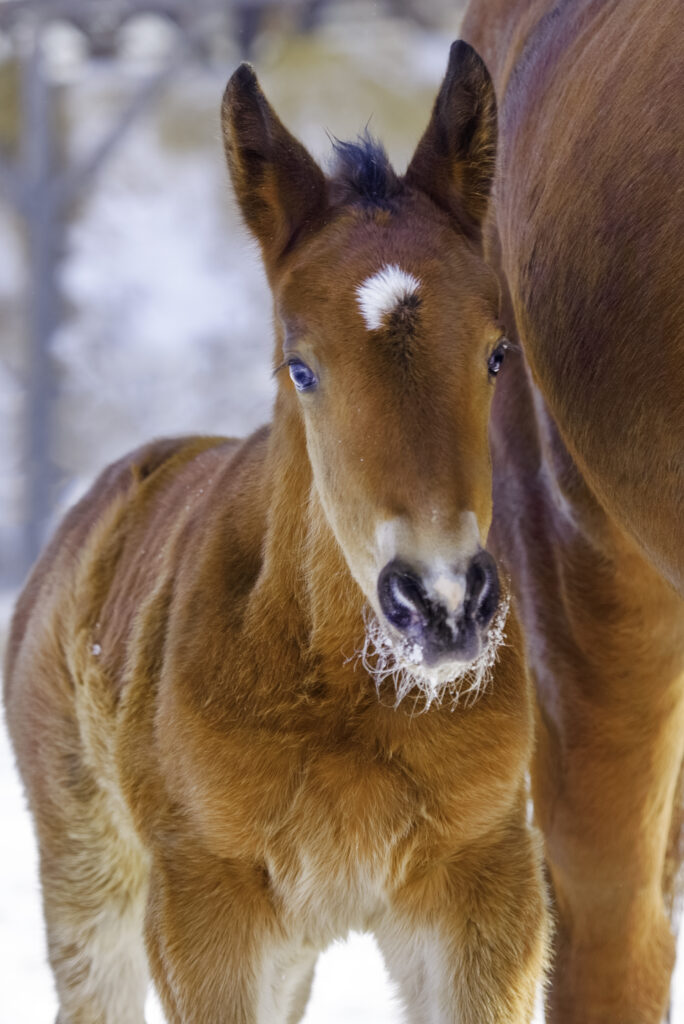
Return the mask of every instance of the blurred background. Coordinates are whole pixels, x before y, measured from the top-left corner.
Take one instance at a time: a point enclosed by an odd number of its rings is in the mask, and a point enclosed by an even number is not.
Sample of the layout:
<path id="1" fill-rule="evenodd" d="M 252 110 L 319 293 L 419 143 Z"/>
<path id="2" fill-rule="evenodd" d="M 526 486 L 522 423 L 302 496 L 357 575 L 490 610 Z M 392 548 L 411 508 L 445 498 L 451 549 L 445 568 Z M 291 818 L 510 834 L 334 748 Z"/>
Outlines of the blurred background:
<path id="1" fill-rule="evenodd" d="M 232 202 L 221 146 L 218 109 L 226 79 L 241 59 L 251 59 L 271 100 L 286 123 L 325 162 L 329 148 L 326 132 L 350 138 L 366 125 L 382 137 L 399 168 L 404 165 L 424 125 L 464 6 L 451 0 L 0 0 L 0 588 L 14 588 L 23 578 L 58 517 L 106 463 L 151 436 L 189 432 L 245 434 L 269 417 L 270 308 L 263 273 Z"/>

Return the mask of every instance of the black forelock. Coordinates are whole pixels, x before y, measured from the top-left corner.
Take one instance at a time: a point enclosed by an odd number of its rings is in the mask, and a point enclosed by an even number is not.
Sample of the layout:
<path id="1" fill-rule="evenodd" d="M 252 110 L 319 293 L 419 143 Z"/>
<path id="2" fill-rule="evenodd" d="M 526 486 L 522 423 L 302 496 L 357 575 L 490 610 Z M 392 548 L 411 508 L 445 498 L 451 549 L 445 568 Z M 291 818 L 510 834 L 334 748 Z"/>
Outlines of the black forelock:
<path id="1" fill-rule="evenodd" d="M 383 145 L 365 129 L 355 142 L 343 141 L 336 138 L 331 139 L 334 156 L 332 171 L 332 183 L 335 192 L 342 201 L 357 202 L 381 208 L 389 208 L 403 190 L 403 183 L 392 167 Z"/>

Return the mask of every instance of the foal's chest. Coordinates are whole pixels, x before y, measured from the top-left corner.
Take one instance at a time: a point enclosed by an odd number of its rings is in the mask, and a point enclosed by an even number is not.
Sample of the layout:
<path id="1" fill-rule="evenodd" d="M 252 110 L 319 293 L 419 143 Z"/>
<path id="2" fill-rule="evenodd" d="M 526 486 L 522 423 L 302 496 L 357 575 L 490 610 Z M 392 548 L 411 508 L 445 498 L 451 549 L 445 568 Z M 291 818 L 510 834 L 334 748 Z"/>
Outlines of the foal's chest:
<path id="1" fill-rule="evenodd" d="M 180 784 L 174 794 L 191 814 L 207 848 L 219 857 L 265 866 L 278 911 L 324 942 L 350 928 L 370 928 L 374 917 L 392 903 L 394 893 L 423 866 L 447 858 L 491 825 L 491 815 L 501 815 L 501 800 L 510 801 L 510 778 L 501 781 L 499 770 L 492 775 L 492 749 L 488 752 L 489 771 L 483 771 L 481 730 L 474 728 L 478 712 L 453 713 L 447 709 L 404 721 L 401 711 L 383 710 L 358 720 L 350 716 L 337 729 L 318 719 L 316 728 L 289 731 L 285 726 L 247 725 L 236 717 L 226 730 L 200 728 L 186 733 L 186 744 L 169 749 L 168 766 Z"/>
<path id="2" fill-rule="evenodd" d="M 199 828 L 205 845 L 218 856 L 265 865 L 272 891 L 281 912 L 305 924 L 308 931 L 325 926 L 325 916 L 335 921 L 335 934 L 342 928 L 366 928 L 375 913 L 380 912 L 406 875 L 417 849 L 429 843 L 436 817 L 435 794 L 413 772 L 402 757 L 353 739 L 337 739 L 327 743 L 318 735 L 302 739 L 301 735 L 240 729 L 221 738 L 204 732 L 197 736 L 196 756 L 182 764 L 184 750 L 175 749 L 169 763 L 182 790 L 176 792 Z"/>
<path id="3" fill-rule="evenodd" d="M 326 941 L 341 930 L 370 928 L 374 916 L 386 908 L 394 892 L 406 877 L 417 848 L 426 841 L 426 810 L 414 782 L 405 777 L 400 766 L 363 758 L 357 751 L 320 753 L 305 763 L 301 781 L 275 835 L 267 842 L 266 861 L 273 891 L 284 913 L 304 925 L 309 933 L 323 932 Z"/>

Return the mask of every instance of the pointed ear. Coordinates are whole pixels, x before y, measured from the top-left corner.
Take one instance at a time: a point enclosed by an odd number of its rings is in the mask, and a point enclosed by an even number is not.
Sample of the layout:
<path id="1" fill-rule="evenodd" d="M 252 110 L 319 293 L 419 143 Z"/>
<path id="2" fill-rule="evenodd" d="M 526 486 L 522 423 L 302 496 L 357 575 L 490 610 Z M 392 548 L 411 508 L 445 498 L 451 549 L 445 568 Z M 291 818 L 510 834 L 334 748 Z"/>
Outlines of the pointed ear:
<path id="1" fill-rule="evenodd" d="M 292 136 L 282 124 L 261 91 L 255 73 L 249 64 L 242 63 L 230 78 L 224 94 L 221 113 L 224 144 L 233 186 L 246 224 L 260 243 L 267 264 L 271 264 L 291 248 L 302 234 L 322 221 L 327 203 L 327 186 L 324 174 L 302 144 Z"/>
<path id="2" fill-rule="evenodd" d="M 435 203 L 454 216 L 463 230 L 472 237 L 479 239 L 489 197 L 495 167 L 497 119 L 495 94 L 489 73 L 475 50 L 463 41 L 455 41 L 451 47 L 447 71 L 434 105 L 430 121 L 406 172 L 406 181 L 429 195 Z"/>

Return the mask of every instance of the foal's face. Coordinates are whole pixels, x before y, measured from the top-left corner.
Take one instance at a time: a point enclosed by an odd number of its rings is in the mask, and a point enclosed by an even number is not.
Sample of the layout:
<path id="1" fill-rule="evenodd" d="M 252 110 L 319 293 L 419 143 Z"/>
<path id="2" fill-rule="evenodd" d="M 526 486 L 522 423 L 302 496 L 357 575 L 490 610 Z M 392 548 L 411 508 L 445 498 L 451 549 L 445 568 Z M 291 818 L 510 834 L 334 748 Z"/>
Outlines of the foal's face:
<path id="1" fill-rule="evenodd" d="M 290 390 L 303 418 L 315 488 L 350 569 L 388 634 L 409 643 L 416 661 L 429 666 L 451 661 L 470 661 L 479 655 L 499 600 L 495 563 L 484 549 L 491 516 L 491 478 L 487 426 L 503 334 L 498 318 L 499 293 L 495 278 L 473 246 L 466 242 L 424 196 L 409 193 L 391 211 L 359 207 L 345 211 L 301 248 L 276 287 L 276 311 L 282 338 L 283 386 Z"/>
<path id="2" fill-rule="evenodd" d="M 467 44 L 455 42 L 430 121 L 403 178 L 395 175 L 382 149 L 366 140 L 359 145 L 337 144 L 337 172 L 328 179 L 302 145 L 286 131 L 264 97 L 250 68 L 244 64 L 231 78 L 223 102 L 223 129 L 231 176 L 244 217 L 260 243 L 275 302 L 281 386 L 303 420 L 315 489 L 350 569 L 375 613 L 374 624 L 398 660 L 439 680 L 454 679 L 460 665 L 472 663 L 485 645 L 500 596 L 495 562 L 484 548 L 491 515 L 491 475 L 486 430 L 495 375 L 503 354 L 496 282 L 482 259 L 481 230 L 494 168 L 496 117 L 493 87 L 483 64 Z"/>

